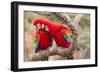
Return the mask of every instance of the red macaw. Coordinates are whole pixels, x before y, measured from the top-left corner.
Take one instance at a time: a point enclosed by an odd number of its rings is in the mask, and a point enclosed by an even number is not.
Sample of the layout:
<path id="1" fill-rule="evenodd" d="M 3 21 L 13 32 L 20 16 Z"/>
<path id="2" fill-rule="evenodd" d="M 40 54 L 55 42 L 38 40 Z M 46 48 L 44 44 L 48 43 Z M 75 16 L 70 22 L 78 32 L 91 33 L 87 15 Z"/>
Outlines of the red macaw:
<path id="1" fill-rule="evenodd" d="M 44 29 L 40 28 L 38 27 L 40 26 L 36 26 L 38 30 L 38 32 L 37 30 L 33 38 L 33 44 L 35 44 L 35 48 L 36 52 L 37 52 L 41 50 L 42 51 L 48 49 L 48 47 L 52 46 L 52 37 L 48 31 L 47 31 L 43 28 Z"/>
<path id="2" fill-rule="evenodd" d="M 37 19 L 34 21 L 34 25 L 41 24 L 42 25 L 43 24 L 48 27 L 50 33 L 54 38 L 54 39 L 56 42 L 57 46 L 59 46 L 65 48 L 69 48 L 71 44 L 72 40 L 72 32 L 70 28 L 66 25 L 62 24 L 57 24 L 47 19 L 42 18 L 38 18 L 40 19 Z"/>

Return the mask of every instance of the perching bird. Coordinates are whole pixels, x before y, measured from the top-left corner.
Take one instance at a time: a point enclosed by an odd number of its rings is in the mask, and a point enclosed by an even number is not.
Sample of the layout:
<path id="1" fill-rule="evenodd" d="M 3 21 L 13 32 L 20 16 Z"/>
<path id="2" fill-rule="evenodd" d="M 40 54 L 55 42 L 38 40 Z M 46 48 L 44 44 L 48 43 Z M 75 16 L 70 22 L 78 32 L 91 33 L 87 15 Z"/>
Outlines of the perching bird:
<path id="1" fill-rule="evenodd" d="M 35 46 L 35 48 L 36 52 L 41 51 L 43 51 L 49 48 L 52 44 L 52 37 L 48 31 L 47 31 L 43 28 L 38 28 L 37 27 L 38 31 L 36 31 L 35 35 L 33 37 L 33 43 Z M 38 27 L 40 26 L 35 26 Z"/>
<path id="2" fill-rule="evenodd" d="M 56 42 L 57 46 L 65 48 L 69 48 L 71 46 L 72 40 L 72 32 L 70 28 L 66 25 L 62 24 L 57 24 L 53 22 L 50 20 L 42 18 L 38 18 L 40 19 L 36 19 L 33 24 L 35 25 L 40 24 L 42 25 L 43 24 L 48 27 L 50 33 L 53 37 Z"/>

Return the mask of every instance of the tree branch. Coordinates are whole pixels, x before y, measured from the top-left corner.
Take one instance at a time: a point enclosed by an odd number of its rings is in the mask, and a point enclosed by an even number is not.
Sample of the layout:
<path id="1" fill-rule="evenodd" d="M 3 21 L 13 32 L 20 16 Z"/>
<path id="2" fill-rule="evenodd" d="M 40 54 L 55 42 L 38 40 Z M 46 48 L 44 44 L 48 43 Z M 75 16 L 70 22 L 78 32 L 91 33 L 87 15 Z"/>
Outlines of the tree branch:
<path id="1" fill-rule="evenodd" d="M 34 12 L 40 15 L 47 16 L 51 16 L 53 14 L 50 12 L 44 12 L 40 11 L 38 12 Z"/>
<path id="2" fill-rule="evenodd" d="M 72 56 L 69 54 L 71 54 L 70 50 L 65 48 L 66 49 L 62 48 L 55 48 L 57 49 L 53 49 L 51 52 L 49 48 L 49 50 L 41 51 L 38 52 L 33 56 L 32 61 L 37 61 L 48 60 L 48 57 L 51 56 L 58 55 L 66 58 L 67 59 L 72 59 Z"/>

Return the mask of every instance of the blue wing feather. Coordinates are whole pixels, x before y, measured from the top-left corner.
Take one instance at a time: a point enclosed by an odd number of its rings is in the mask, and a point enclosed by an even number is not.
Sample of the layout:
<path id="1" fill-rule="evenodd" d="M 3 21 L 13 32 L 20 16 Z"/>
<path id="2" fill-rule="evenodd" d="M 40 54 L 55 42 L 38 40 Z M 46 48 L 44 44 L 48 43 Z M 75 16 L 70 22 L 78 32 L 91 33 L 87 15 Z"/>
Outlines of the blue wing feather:
<path id="1" fill-rule="evenodd" d="M 35 49 L 37 49 L 39 44 L 39 41 L 36 41 L 35 44 Z"/>
<path id="2" fill-rule="evenodd" d="M 64 38 L 65 38 L 68 43 L 71 43 L 72 41 L 72 37 L 67 33 L 66 33 Z"/>

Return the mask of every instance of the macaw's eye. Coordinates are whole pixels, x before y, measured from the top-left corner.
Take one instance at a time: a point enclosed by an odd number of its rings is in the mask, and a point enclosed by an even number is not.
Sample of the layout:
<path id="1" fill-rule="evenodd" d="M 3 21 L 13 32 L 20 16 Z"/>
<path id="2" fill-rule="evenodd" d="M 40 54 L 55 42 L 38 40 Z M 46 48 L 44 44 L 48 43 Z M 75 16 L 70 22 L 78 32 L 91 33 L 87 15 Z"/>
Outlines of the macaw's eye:
<path id="1" fill-rule="evenodd" d="M 37 24 L 37 27 L 40 28 L 43 26 L 41 24 Z"/>
<path id="2" fill-rule="evenodd" d="M 45 30 L 48 31 L 49 31 L 49 29 L 46 25 L 45 27 Z"/>
<path id="3" fill-rule="evenodd" d="M 43 23 L 42 26 L 43 30 L 45 27 L 45 25 Z"/>
<path id="4" fill-rule="evenodd" d="M 39 29 L 43 28 L 42 27 L 42 25 L 41 24 L 37 24 L 36 26 L 36 30 L 39 31 Z"/>

